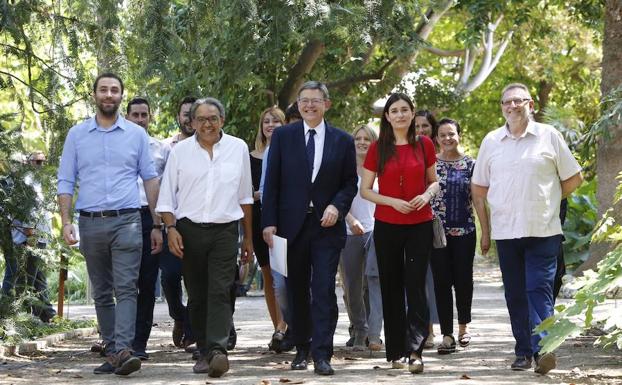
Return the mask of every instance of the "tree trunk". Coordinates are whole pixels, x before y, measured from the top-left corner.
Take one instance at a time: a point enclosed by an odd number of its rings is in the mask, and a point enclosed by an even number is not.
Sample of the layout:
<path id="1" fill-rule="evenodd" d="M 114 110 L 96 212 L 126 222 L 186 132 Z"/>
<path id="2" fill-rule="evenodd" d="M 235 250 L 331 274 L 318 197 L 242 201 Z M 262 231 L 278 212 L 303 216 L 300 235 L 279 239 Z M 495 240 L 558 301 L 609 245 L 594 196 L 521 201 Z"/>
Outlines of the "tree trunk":
<path id="1" fill-rule="evenodd" d="M 602 97 L 607 97 L 609 93 L 622 85 L 622 0 L 606 0 L 604 15 L 604 32 L 601 87 Z M 622 126 L 618 125 L 609 127 L 611 139 L 605 141 L 602 137 L 598 142 L 597 155 L 596 159 L 598 183 L 597 187 L 598 213 L 600 218 L 612 206 L 614 194 L 619 181 L 615 178 L 622 169 Z M 590 248 L 590 258 L 580 266 L 575 273 L 577 275 L 588 269 L 596 269 L 597 264 L 610 249 L 610 245 L 606 243 L 593 243 Z M 622 223 L 622 206 L 619 201 L 612 213 L 616 223 Z"/>

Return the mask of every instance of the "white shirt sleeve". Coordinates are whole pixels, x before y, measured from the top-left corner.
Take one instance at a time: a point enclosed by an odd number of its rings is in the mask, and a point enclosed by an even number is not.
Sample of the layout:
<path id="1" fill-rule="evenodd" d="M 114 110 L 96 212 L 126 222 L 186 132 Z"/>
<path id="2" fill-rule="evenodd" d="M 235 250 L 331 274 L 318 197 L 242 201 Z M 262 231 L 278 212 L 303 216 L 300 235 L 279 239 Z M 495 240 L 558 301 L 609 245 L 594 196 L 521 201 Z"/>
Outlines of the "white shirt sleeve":
<path id="1" fill-rule="evenodd" d="M 488 187 L 490 184 L 490 174 L 489 159 L 490 155 L 488 150 L 490 141 L 490 133 L 483 140 L 479 150 L 472 176 L 471 182 L 477 185 L 484 187 Z"/>
<path id="2" fill-rule="evenodd" d="M 558 175 L 559 175 L 561 181 L 565 181 L 576 174 L 581 171 L 581 167 L 567 145 L 563 137 L 559 131 L 555 131 L 552 135 L 552 145 L 557 149 L 556 158 Z"/>
<path id="3" fill-rule="evenodd" d="M 155 211 L 159 213 L 167 212 L 175 214 L 175 210 L 177 207 L 176 194 L 178 183 L 178 172 L 177 167 L 178 163 L 176 153 L 176 151 L 171 151 L 163 173 L 158 199 Z"/>

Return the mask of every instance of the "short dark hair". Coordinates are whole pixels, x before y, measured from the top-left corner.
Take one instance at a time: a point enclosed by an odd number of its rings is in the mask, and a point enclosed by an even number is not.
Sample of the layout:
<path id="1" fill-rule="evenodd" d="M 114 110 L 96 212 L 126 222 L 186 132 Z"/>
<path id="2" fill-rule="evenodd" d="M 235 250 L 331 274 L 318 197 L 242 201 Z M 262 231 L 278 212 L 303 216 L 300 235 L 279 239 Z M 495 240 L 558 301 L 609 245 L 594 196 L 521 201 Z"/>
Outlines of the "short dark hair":
<path id="1" fill-rule="evenodd" d="M 135 97 L 128 102 L 126 111 L 128 115 L 129 114 L 130 114 L 132 104 L 133 105 L 138 105 L 143 104 L 147 105 L 149 114 L 151 114 L 150 105 L 146 98 L 139 97 Z"/>
<path id="2" fill-rule="evenodd" d="M 285 123 L 289 123 L 293 120 L 302 120 L 302 117 L 298 108 L 298 104 L 297 101 L 289 105 L 285 111 Z"/>
<path id="3" fill-rule="evenodd" d="M 110 72 L 106 72 L 97 76 L 93 84 L 93 90 L 94 94 L 96 92 L 98 83 L 100 79 L 105 78 L 112 78 L 118 80 L 120 84 L 121 88 L 121 94 L 123 94 L 124 90 L 124 84 L 122 80 L 117 74 Z"/>
<path id="4" fill-rule="evenodd" d="M 438 126 L 437 127 L 439 127 L 446 124 L 452 125 L 455 127 L 458 134 L 461 134 L 461 129 L 460 125 L 456 120 L 449 118 L 443 118 L 438 122 Z M 437 129 L 437 134 L 438 132 L 438 128 Z"/>
<path id="5" fill-rule="evenodd" d="M 185 96 L 180 102 L 178 105 L 177 111 L 177 115 L 178 115 L 180 111 L 182 106 L 186 104 L 193 104 L 197 99 L 196 97 L 192 96 Z"/>

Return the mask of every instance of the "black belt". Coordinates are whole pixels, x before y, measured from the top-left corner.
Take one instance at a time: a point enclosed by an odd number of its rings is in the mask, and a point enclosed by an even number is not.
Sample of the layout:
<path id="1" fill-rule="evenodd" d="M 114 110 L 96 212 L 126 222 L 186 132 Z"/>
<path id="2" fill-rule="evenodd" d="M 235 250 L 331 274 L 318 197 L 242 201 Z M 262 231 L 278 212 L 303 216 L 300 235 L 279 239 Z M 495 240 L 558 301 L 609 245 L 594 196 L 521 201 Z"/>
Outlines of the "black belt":
<path id="1" fill-rule="evenodd" d="M 189 219 L 185 217 L 179 220 L 179 222 L 181 222 L 196 226 L 196 227 L 207 228 L 211 228 L 230 225 L 231 224 L 236 222 L 238 221 L 234 221 L 225 223 L 200 223 L 194 222 Z"/>
<path id="2" fill-rule="evenodd" d="M 146 206 L 141 206 L 140 211 L 143 212 L 150 212 L 149 206 L 148 205 Z"/>
<path id="3" fill-rule="evenodd" d="M 80 210 L 80 216 L 91 217 L 89 218 L 108 217 L 116 217 L 125 214 L 137 212 L 140 210 L 137 208 L 125 208 L 127 209 L 111 210 L 107 210 L 92 212 Z"/>

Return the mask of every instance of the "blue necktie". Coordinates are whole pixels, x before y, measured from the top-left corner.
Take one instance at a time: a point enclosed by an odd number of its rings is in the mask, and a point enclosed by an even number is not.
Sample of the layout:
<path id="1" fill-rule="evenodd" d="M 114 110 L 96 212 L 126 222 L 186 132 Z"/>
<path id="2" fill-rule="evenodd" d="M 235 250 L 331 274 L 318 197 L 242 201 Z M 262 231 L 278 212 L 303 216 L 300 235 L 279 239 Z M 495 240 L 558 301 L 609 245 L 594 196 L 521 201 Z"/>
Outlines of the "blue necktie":
<path id="1" fill-rule="evenodd" d="M 314 136 L 317 132 L 313 129 L 308 130 L 309 136 L 306 146 L 306 150 L 308 162 L 309 172 L 310 170 L 311 180 L 313 177 L 313 170 L 315 154 L 315 145 Z"/>

